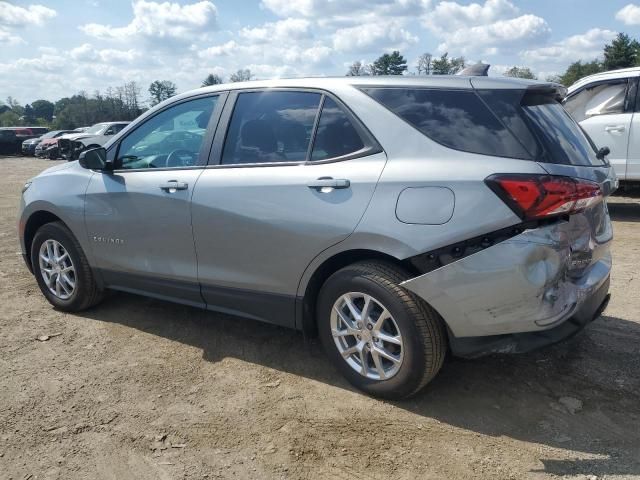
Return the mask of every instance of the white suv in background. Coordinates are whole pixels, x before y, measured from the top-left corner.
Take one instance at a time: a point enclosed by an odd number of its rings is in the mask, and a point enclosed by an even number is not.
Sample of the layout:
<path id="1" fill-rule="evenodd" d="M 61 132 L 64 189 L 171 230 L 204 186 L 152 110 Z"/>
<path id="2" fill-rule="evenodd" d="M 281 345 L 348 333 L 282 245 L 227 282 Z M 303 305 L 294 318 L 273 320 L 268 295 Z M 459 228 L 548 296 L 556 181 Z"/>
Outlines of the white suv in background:
<path id="1" fill-rule="evenodd" d="M 640 67 L 630 68 L 600 73 L 583 78 L 568 88 L 568 94 L 563 103 L 566 109 L 590 136 L 597 147 L 609 147 L 610 151 L 608 158 L 620 181 L 640 181 L 640 100 L 638 100 L 638 83 L 640 75 Z"/>

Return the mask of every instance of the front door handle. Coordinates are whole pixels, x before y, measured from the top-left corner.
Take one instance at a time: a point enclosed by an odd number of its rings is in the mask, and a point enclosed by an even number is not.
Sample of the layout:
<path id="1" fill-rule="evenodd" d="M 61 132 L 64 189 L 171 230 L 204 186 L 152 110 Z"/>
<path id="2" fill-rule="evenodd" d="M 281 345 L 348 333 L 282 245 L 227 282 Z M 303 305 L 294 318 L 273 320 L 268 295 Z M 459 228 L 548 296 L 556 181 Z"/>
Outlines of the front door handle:
<path id="1" fill-rule="evenodd" d="M 334 179 L 331 177 L 321 177 L 317 179 L 308 183 L 308 187 L 319 191 L 323 193 L 328 193 L 336 189 L 345 189 L 350 187 L 350 181 L 347 179 Z"/>
<path id="2" fill-rule="evenodd" d="M 176 180 L 171 180 L 162 185 L 161 183 L 160 188 L 164 191 L 165 191 L 169 193 L 173 193 L 178 190 L 184 190 L 188 189 L 188 183 L 184 182 L 180 182 Z"/>
<path id="3" fill-rule="evenodd" d="M 609 125 L 604 127 L 606 132 L 615 133 L 621 133 L 625 131 L 625 126 L 623 125 Z"/>

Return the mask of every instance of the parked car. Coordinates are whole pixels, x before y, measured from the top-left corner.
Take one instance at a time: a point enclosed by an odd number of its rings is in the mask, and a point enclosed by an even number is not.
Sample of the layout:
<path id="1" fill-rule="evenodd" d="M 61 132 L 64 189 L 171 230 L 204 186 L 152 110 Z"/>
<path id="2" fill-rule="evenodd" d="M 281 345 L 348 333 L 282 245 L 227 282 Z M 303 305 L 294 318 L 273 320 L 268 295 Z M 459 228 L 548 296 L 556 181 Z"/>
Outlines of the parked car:
<path id="1" fill-rule="evenodd" d="M 84 131 L 68 134 L 61 137 L 58 142 L 58 154 L 68 160 L 73 160 L 77 159 L 80 153 L 86 149 L 93 148 L 104 145 L 111 137 L 120 131 L 131 122 L 121 121 L 119 122 L 105 122 L 96 124 Z"/>
<path id="2" fill-rule="evenodd" d="M 564 105 L 567 110 L 589 135 L 598 147 L 607 147 L 611 150 L 608 158 L 614 168 L 619 179 L 624 182 L 640 182 L 640 113 L 640 100 L 638 100 L 638 84 L 640 77 L 640 67 L 605 72 L 585 77 L 569 87 Z"/>
<path id="3" fill-rule="evenodd" d="M 35 147 L 34 151 L 34 155 L 38 157 L 44 157 L 52 159 L 57 158 L 57 148 L 58 138 L 62 136 L 74 132 L 71 130 L 58 130 L 49 132 L 41 137 Z M 23 152 L 24 150 L 24 143 L 23 145 Z"/>
<path id="4" fill-rule="evenodd" d="M 47 132 L 49 130 L 44 127 L 0 127 L 0 153 L 3 154 L 20 154 L 22 151 L 22 145 L 24 141 L 36 138 Z"/>
<path id="5" fill-rule="evenodd" d="M 148 111 L 101 147 L 83 152 L 78 161 L 50 168 L 25 184 L 18 228 L 23 255 L 47 301 L 63 311 L 80 311 L 100 302 L 106 289 L 123 290 L 319 334 L 329 357 L 349 381 L 370 394 L 397 399 L 416 393 L 439 372 L 447 351 L 466 358 L 494 352 L 523 352 L 569 338 L 598 316 L 608 301 L 612 230 L 605 199 L 617 186 L 613 170 L 559 103 L 565 89 L 557 84 L 512 79 L 434 76 L 430 77 L 359 77 L 283 80 L 220 85 L 178 95 Z"/>
<path id="6" fill-rule="evenodd" d="M 56 138 L 70 131 L 67 130 L 54 130 L 46 133 L 38 137 L 23 141 L 22 146 L 22 155 L 35 156 L 38 151 L 38 147 L 44 142 L 49 143 L 52 141 L 57 142 Z M 43 150 L 40 148 L 40 152 Z"/>

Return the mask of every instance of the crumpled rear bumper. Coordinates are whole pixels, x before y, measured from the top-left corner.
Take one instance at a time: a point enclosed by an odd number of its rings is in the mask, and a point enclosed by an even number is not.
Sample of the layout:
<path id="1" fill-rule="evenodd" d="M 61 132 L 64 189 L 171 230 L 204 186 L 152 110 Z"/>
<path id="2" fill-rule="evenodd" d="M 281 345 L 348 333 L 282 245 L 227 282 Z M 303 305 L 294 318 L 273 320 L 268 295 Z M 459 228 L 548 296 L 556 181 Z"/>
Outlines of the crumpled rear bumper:
<path id="1" fill-rule="evenodd" d="M 550 344 L 572 334 L 573 326 L 561 327 L 565 324 L 585 326 L 592 319 L 607 297 L 611 264 L 609 246 L 612 236 L 606 206 L 603 206 L 598 228 L 594 227 L 594 215 L 580 215 L 546 226 L 526 231 L 516 236 L 418 277 L 403 282 L 402 286 L 415 293 L 426 301 L 444 318 L 450 333 L 452 348 L 467 356 L 495 351 L 527 351 L 527 340 L 521 335 L 526 333 L 555 332 L 533 342 L 538 346 L 545 337 Z"/>

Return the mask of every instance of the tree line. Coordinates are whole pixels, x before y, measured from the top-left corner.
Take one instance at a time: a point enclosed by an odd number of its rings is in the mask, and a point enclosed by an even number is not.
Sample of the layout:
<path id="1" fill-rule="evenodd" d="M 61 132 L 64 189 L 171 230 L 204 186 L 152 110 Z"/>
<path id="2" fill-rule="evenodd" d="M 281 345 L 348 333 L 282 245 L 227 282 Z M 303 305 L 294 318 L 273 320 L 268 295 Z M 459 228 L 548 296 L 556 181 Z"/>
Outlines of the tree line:
<path id="1" fill-rule="evenodd" d="M 71 129 L 104 121 L 123 120 L 132 120 L 146 110 L 145 104 L 153 106 L 177 94 L 177 85 L 169 80 L 156 80 L 148 86 L 148 102 L 142 99 L 141 88 L 135 81 L 128 82 L 119 87 L 109 88 L 105 92 L 96 91 L 91 95 L 83 91 L 75 95 L 52 102 L 42 99 L 23 106 L 14 98 L 8 97 L 5 103 L 0 102 L 0 126 L 40 125 L 58 129 Z M 356 61 L 349 66 L 346 76 L 385 75 L 453 75 L 470 65 L 463 56 L 450 57 L 448 52 L 438 57 L 428 53 L 421 54 L 411 71 L 406 59 L 398 50 L 382 55 L 370 63 Z M 601 57 L 587 61 L 579 60 L 570 64 L 564 73 L 545 79 L 568 86 L 586 76 L 605 71 L 640 66 L 640 42 L 623 33 L 619 33 L 610 43 L 605 45 Z M 504 72 L 504 76 L 532 79 L 537 77 L 530 68 L 525 66 L 513 66 Z M 254 76 L 249 69 L 240 69 L 229 76 L 228 82 L 240 82 L 252 80 Z M 202 81 L 202 87 L 225 83 L 225 79 L 219 75 L 211 73 Z"/>
<path id="2" fill-rule="evenodd" d="M 4 103 L 0 101 L 0 127 L 11 126 L 46 126 L 53 129 L 72 129 L 106 121 L 129 121 L 134 119 L 147 109 L 146 105 L 153 106 L 177 94 L 177 85 L 169 80 L 156 80 L 148 86 L 148 100 L 143 99 L 141 86 L 133 80 L 117 87 L 111 87 L 102 92 L 97 90 L 91 94 L 82 91 L 70 97 L 65 97 L 53 102 L 41 98 L 29 104 L 22 105 L 14 98 L 8 97 Z M 242 69 L 230 75 L 229 82 L 250 81 L 254 76 L 249 69 Z M 210 74 L 203 81 L 202 86 L 223 83 L 224 79 L 218 75 Z"/>
<path id="3" fill-rule="evenodd" d="M 356 61 L 350 65 L 345 75 L 350 76 L 381 75 L 450 75 L 455 74 L 470 65 L 464 57 L 450 57 L 447 52 L 437 58 L 430 53 L 425 53 L 419 56 L 413 71 L 410 71 L 406 59 L 397 51 L 381 55 L 373 62 L 368 64 L 361 61 Z M 605 45 L 601 57 L 588 61 L 579 60 L 570 64 L 564 73 L 546 78 L 546 80 L 569 86 L 586 76 L 601 72 L 631 67 L 640 66 L 640 42 L 623 33 L 619 33 L 610 43 Z M 532 70 L 525 66 L 513 66 L 505 71 L 503 75 L 511 77 L 530 79 L 538 79 Z"/>

